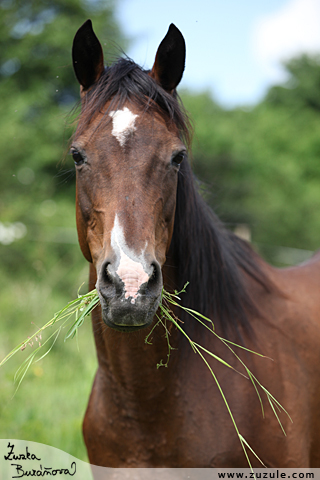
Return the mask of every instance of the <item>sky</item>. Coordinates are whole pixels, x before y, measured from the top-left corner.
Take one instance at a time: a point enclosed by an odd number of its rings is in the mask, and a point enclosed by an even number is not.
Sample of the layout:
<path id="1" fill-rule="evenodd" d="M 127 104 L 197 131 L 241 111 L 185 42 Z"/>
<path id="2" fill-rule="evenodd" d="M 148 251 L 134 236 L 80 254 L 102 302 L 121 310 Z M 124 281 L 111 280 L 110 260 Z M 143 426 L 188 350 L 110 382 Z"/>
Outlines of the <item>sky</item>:
<path id="1" fill-rule="evenodd" d="M 320 53 L 320 0 L 117 0 L 117 17 L 124 32 L 130 40 L 130 47 L 125 52 L 137 63 L 146 68 L 152 67 L 157 47 L 166 33 L 170 23 L 174 23 L 184 35 L 187 50 L 186 67 L 181 87 L 197 91 L 209 90 L 216 101 L 226 108 L 253 105 L 261 100 L 270 86 L 285 82 L 286 74 L 281 62 L 301 53 Z"/>

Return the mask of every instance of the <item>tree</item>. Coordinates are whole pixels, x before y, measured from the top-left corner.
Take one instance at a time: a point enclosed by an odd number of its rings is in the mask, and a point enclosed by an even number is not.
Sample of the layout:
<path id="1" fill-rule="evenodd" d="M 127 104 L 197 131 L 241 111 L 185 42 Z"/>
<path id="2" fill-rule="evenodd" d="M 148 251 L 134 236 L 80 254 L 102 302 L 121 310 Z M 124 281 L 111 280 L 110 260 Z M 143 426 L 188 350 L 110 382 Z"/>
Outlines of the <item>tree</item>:
<path id="1" fill-rule="evenodd" d="M 184 94 L 184 101 L 195 123 L 194 156 L 195 171 L 206 184 L 210 184 L 215 194 L 208 198 L 212 206 L 232 228 L 238 223 L 248 223 L 253 235 L 253 241 L 261 245 L 276 245 L 311 250 L 319 249 L 320 241 L 320 160 L 320 66 L 319 57 L 309 57 L 303 56 L 286 63 L 290 78 L 286 85 L 273 87 L 267 94 L 265 100 L 251 110 L 238 108 L 228 111 L 219 107 L 207 93 L 195 95 Z"/>
<path id="2" fill-rule="evenodd" d="M 283 85 L 272 87 L 267 94 L 265 101 L 274 105 L 285 106 L 290 109 L 294 108 L 300 110 L 305 108 L 314 110 L 320 112 L 320 55 L 310 56 L 305 54 L 284 63 L 284 67 L 289 75 L 288 81 Z"/>
<path id="3" fill-rule="evenodd" d="M 53 243 L 49 256 L 46 248 L 41 248 L 31 240 L 56 236 L 52 227 L 74 227 L 74 195 L 73 164 L 70 160 L 63 161 L 67 148 L 67 141 L 73 128 L 66 126 L 67 115 L 78 100 L 79 88 L 72 69 L 71 48 L 74 34 L 87 18 L 91 18 L 97 33 L 108 51 L 107 59 L 126 43 L 115 20 L 112 2 L 96 0 L 5 0 L 0 3 L 0 95 L 1 99 L 0 136 L 1 165 L 0 188 L 1 192 L 0 213 L 2 222 L 25 224 L 29 231 L 22 249 L 22 242 L 2 248 L 2 268 L 16 273 L 20 268 L 29 273 L 34 269 L 25 268 L 46 257 L 46 264 L 54 264 L 68 249 L 67 244 Z"/>

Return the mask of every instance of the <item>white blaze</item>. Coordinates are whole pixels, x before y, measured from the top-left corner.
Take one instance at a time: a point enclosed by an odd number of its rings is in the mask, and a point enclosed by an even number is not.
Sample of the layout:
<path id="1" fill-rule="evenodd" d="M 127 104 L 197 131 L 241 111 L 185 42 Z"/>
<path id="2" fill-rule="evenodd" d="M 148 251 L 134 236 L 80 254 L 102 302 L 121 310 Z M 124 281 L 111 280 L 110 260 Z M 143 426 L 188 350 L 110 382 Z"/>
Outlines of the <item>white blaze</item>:
<path id="1" fill-rule="evenodd" d="M 111 111 L 109 115 L 113 121 L 113 128 L 112 133 L 117 139 L 122 147 L 124 146 L 126 141 L 131 134 L 136 130 L 135 124 L 135 120 L 138 115 L 134 114 L 126 107 L 121 110 Z"/>
<path id="2" fill-rule="evenodd" d="M 126 243 L 122 228 L 119 223 L 118 216 L 115 216 L 114 225 L 111 234 L 111 245 L 116 253 L 121 258 L 116 272 L 124 284 L 125 296 L 126 300 L 131 297 L 131 303 L 135 304 L 135 300 L 138 296 L 138 293 L 141 285 L 147 282 L 149 278 L 149 276 L 144 267 L 142 255 L 138 257 L 132 252 L 130 250 Z"/>

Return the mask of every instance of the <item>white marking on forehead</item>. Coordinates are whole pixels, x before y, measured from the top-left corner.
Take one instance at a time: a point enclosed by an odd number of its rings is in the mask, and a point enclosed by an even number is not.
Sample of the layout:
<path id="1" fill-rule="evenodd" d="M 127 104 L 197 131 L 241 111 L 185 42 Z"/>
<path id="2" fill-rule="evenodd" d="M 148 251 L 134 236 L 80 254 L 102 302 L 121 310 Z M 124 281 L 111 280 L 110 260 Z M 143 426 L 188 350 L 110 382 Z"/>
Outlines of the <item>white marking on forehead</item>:
<path id="1" fill-rule="evenodd" d="M 109 115 L 113 121 L 113 128 L 112 133 L 117 139 L 122 147 L 124 146 L 126 141 L 131 134 L 136 130 L 135 124 L 135 120 L 138 115 L 134 114 L 126 107 L 121 110 L 111 111 Z"/>
<path id="2" fill-rule="evenodd" d="M 142 284 L 146 283 L 148 281 L 149 277 L 143 256 L 144 250 L 138 257 L 128 247 L 125 240 L 123 230 L 116 214 L 114 224 L 111 234 L 111 245 L 115 252 L 120 258 L 120 261 L 116 272 L 124 284 L 125 296 L 126 300 L 131 296 L 131 303 L 134 304 L 136 299 L 139 295 L 139 290 Z"/>

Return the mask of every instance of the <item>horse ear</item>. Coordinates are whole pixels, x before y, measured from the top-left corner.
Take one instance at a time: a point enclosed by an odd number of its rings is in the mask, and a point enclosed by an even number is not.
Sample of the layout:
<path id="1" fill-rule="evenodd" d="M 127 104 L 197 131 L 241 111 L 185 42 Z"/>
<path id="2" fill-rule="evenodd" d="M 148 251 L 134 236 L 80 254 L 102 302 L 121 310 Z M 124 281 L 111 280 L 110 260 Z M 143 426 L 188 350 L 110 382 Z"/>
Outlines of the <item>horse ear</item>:
<path id="1" fill-rule="evenodd" d="M 81 86 L 86 90 L 92 86 L 101 76 L 104 70 L 104 66 L 103 53 L 101 45 L 93 30 L 91 20 L 87 20 L 78 30 L 74 38 L 72 50 L 73 67 L 76 76 Z"/>
<path id="2" fill-rule="evenodd" d="M 162 88 L 168 92 L 172 93 L 173 91 L 181 81 L 185 66 L 185 60 L 186 50 L 184 38 L 178 28 L 173 24 L 171 24 L 166 35 L 160 44 L 158 48 L 154 64 L 150 74 Z"/>

